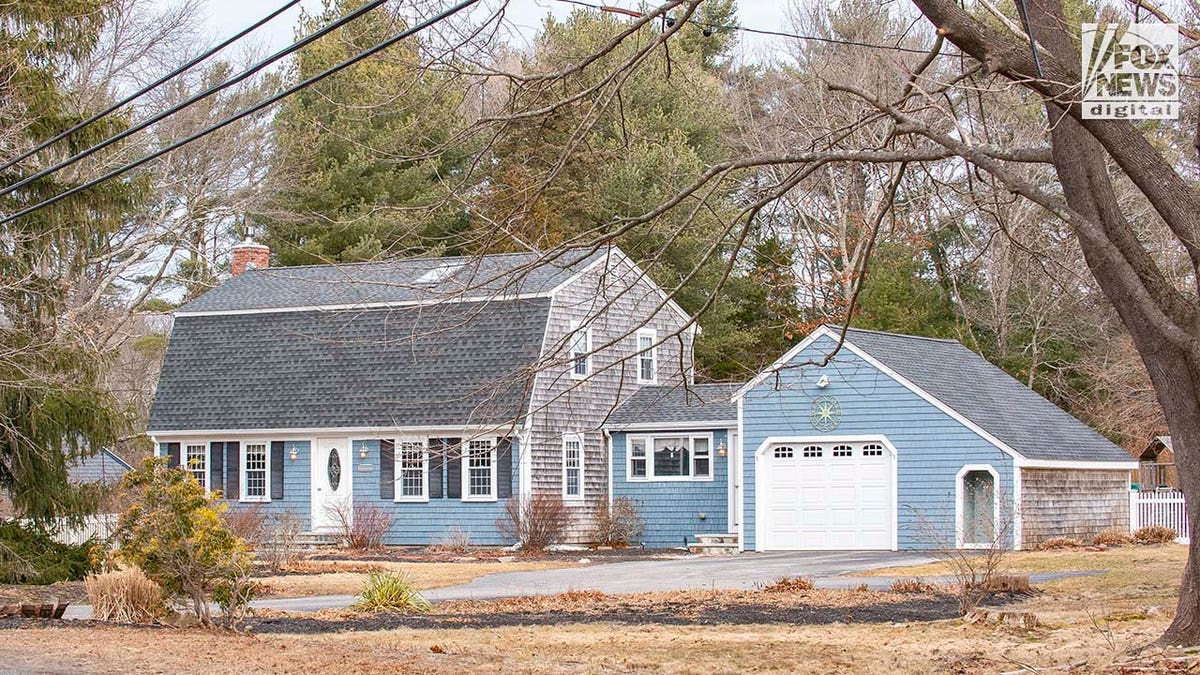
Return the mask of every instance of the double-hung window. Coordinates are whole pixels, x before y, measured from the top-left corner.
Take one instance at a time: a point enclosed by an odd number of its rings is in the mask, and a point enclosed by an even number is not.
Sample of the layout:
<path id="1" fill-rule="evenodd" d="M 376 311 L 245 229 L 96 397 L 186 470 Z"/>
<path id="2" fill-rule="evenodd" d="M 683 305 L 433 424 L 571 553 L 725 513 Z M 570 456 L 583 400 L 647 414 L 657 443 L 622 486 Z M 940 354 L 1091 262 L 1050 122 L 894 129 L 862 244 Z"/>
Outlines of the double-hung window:
<path id="1" fill-rule="evenodd" d="M 633 436 L 628 439 L 628 479 L 633 481 L 654 480 L 711 480 L 713 476 L 712 436 L 705 434 L 689 435 L 688 434 L 657 436 Z"/>
<path id="2" fill-rule="evenodd" d="M 592 332 L 590 327 L 581 326 L 577 323 L 573 323 L 570 338 L 570 344 L 571 378 L 576 379 L 584 379 L 590 374 L 591 370 Z"/>
<path id="3" fill-rule="evenodd" d="M 264 443 L 248 443 L 244 446 L 242 501 L 269 501 L 269 473 L 268 469 L 269 465 L 268 445 Z"/>
<path id="4" fill-rule="evenodd" d="M 395 496 L 396 501 L 424 501 L 428 499 L 428 452 L 424 442 L 419 440 L 407 440 L 401 439 L 397 441 L 395 454 L 397 490 Z"/>
<path id="5" fill-rule="evenodd" d="M 184 466 L 185 470 L 196 479 L 196 481 L 207 491 L 209 488 L 208 481 L 208 457 L 207 446 L 203 444 L 187 444 L 185 447 Z"/>
<path id="6" fill-rule="evenodd" d="M 582 434 L 566 434 L 563 439 L 563 497 L 567 499 L 582 499 L 584 495 L 583 478 L 583 460 L 584 447 Z"/>
<path id="7" fill-rule="evenodd" d="M 637 384 L 657 384 L 657 332 L 652 329 L 641 329 L 636 334 L 638 355 L 637 370 Z"/>
<path id="8" fill-rule="evenodd" d="M 463 478 L 464 483 L 463 499 L 467 501 L 494 501 L 496 497 L 496 474 L 497 468 L 494 443 L 489 439 L 469 440 L 463 460 L 464 465 Z"/>

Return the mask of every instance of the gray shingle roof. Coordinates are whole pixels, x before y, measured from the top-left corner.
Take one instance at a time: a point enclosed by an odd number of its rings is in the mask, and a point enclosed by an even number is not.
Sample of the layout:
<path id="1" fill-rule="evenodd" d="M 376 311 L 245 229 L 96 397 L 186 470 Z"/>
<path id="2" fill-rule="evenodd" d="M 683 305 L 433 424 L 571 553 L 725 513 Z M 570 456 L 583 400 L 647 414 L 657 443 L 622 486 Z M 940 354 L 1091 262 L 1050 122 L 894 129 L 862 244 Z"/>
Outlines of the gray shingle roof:
<path id="1" fill-rule="evenodd" d="M 116 483 L 132 467 L 118 456 L 107 450 L 101 450 L 100 452 L 76 460 L 68 466 L 68 477 L 70 482 L 77 484 L 95 483 L 108 484 Z"/>
<path id="2" fill-rule="evenodd" d="M 645 386 L 628 399 L 611 414 L 606 426 L 615 429 L 634 424 L 663 423 L 664 429 L 675 423 L 721 422 L 726 423 L 737 420 L 737 409 L 730 399 L 741 385 L 728 383 L 694 384 L 687 388 L 681 385 L 659 386 Z"/>
<path id="3" fill-rule="evenodd" d="M 499 295 L 540 294 L 548 292 L 611 250 L 606 247 L 595 251 L 588 249 L 568 249 L 556 257 L 542 253 L 516 253 L 454 258 L 411 258 L 380 262 L 253 269 L 238 275 L 179 308 L 179 314 L 246 310 L 302 308 L 429 301 L 468 298 L 492 298 Z M 462 265 L 444 280 L 434 283 L 420 283 L 421 276 L 437 267 Z"/>
<path id="4" fill-rule="evenodd" d="M 1027 458 L 1038 460 L 1101 461 L 1133 462 L 1130 455 L 1088 426 L 958 342 L 854 329 L 849 329 L 846 341 L 865 352 Z"/>
<path id="5" fill-rule="evenodd" d="M 539 354 L 550 304 L 549 297 L 518 300 L 465 302 L 359 310 L 311 311 L 176 317 L 148 426 L 151 432 L 188 430 L 421 426 L 506 423 L 525 414 L 531 369 Z"/>

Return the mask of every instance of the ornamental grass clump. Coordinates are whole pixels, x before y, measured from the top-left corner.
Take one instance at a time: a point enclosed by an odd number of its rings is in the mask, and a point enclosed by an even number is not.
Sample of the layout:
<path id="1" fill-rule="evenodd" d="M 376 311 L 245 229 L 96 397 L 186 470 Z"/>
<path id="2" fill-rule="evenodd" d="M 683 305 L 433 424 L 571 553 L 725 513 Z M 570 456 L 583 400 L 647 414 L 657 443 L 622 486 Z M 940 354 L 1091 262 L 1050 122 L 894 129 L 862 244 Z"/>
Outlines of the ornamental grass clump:
<path id="1" fill-rule="evenodd" d="M 125 569 L 89 575 L 85 578 L 85 586 L 93 617 L 100 620 L 127 623 L 150 623 L 166 614 L 167 608 L 162 588 L 136 566 Z"/>
<path id="2" fill-rule="evenodd" d="M 433 605 L 421 595 L 405 574 L 397 572 L 372 572 L 365 583 L 354 606 L 357 609 L 365 611 L 384 611 L 406 613 L 415 613 L 428 612 Z"/>

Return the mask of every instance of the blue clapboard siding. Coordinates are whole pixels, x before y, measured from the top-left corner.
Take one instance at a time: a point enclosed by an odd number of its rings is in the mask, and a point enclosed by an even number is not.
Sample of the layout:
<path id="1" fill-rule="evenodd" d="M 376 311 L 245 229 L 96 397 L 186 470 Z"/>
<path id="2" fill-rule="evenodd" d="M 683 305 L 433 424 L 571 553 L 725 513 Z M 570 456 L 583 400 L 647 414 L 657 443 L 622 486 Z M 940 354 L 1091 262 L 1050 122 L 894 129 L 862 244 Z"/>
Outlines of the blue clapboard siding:
<path id="1" fill-rule="evenodd" d="M 273 517 L 286 512 L 300 519 L 303 529 L 307 531 L 311 525 L 311 473 L 310 469 L 311 443 L 306 440 L 287 440 L 284 449 L 284 499 L 265 502 L 240 502 L 236 500 L 226 500 L 231 512 L 254 510 Z M 160 443 L 159 455 L 166 455 L 166 443 Z M 210 441 L 220 441 L 231 440 L 224 438 L 205 439 L 206 448 Z M 289 456 L 294 448 L 297 453 L 297 459 L 293 461 Z"/>
<path id="2" fill-rule="evenodd" d="M 455 498 L 431 499 L 427 502 L 396 502 L 380 498 L 379 444 L 377 440 L 356 440 L 352 444 L 354 506 L 371 505 L 386 509 L 392 514 L 392 522 L 384 543 L 398 545 L 435 544 L 453 528 L 458 527 L 469 533 L 471 544 L 486 545 L 503 545 L 513 543 L 500 535 L 495 522 L 504 515 L 506 499 L 501 498 L 494 502 L 465 502 Z M 518 493 L 518 464 L 519 450 L 517 440 L 513 439 L 512 485 L 514 496 Z M 364 444 L 368 449 L 368 458 L 365 462 L 359 459 L 358 451 Z M 443 482 L 449 472 L 443 471 Z"/>
<path id="3" fill-rule="evenodd" d="M 1012 504 L 1013 490 L 1011 457 L 847 349 L 842 349 L 825 368 L 800 363 L 821 360 L 835 346 L 831 338 L 821 337 L 792 359 L 795 366 L 785 368 L 746 394 L 743 404 L 744 528 L 745 549 L 752 550 L 755 545 L 755 452 L 768 437 L 821 436 L 810 424 L 808 414 L 811 401 L 819 395 L 837 396 L 843 411 L 842 422 L 828 435 L 880 434 L 886 436 L 897 451 L 898 547 L 905 550 L 954 546 L 956 474 L 966 464 L 990 464 L 1001 476 L 996 492 L 1002 508 L 1002 524 L 1011 520 L 1006 507 Z M 829 385 L 822 390 L 815 385 L 823 374 L 829 377 Z"/>
<path id="4" fill-rule="evenodd" d="M 683 546 L 698 533 L 727 533 L 728 485 L 728 458 L 719 456 L 717 448 L 728 444 L 727 431 L 723 429 L 710 430 L 713 436 L 713 481 L 627 481 L 627 441 L 629 436 L 661 436 L 705 433 L 696 431 L 681 432 L 665 429 L 661 432 L 614 433 L 613 438 L 613 496 L 630 498 L 635 501 L 641 518 L 645 521 L 645 530 L 642 543 L 647 547 L 658 548 Z"/>

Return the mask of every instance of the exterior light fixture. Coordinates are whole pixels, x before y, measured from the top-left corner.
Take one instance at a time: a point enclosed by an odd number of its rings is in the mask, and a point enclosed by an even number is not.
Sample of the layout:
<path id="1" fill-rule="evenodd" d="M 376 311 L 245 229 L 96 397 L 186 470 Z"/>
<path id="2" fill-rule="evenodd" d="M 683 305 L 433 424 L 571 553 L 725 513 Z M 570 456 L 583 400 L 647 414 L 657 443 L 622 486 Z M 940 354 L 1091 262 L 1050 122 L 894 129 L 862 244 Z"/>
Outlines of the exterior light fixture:
<path id="1" fill-rule="evenodd" d="M 364 461 L 368 459 L 368 451 L 366 443 L 360 444 L 359 455 L 360 460 L 364 460 Z"/>
<path id="2" fill-rule="evenodd" d="M 828 375 L 822 375 L 819 379 L 817 383 L 818 388 L 824 389 L 829 385 L 830 381 Z"/>
<path id="3" fill-rule="evenodd" d="M 289 453 L 289 459 L 294 462 L 298 460 L 298 451 L 296 447 L 292 447 Z"/>
<path id="4" fill-rule="evenodd" d="M 717 447 L 717 452 L 720 457 L 726 457 L 728 449 L 724 441 L 723 440 Z"/>

